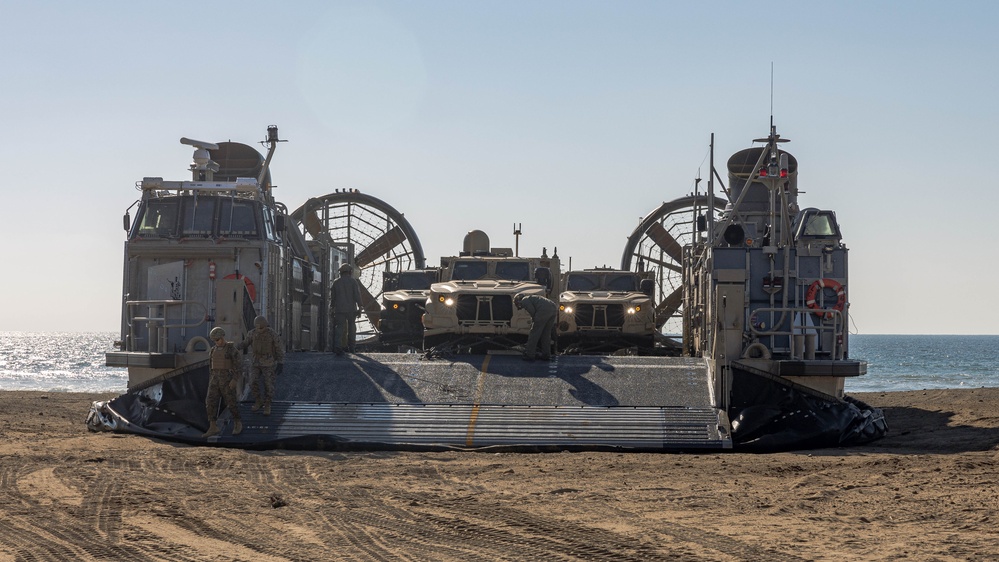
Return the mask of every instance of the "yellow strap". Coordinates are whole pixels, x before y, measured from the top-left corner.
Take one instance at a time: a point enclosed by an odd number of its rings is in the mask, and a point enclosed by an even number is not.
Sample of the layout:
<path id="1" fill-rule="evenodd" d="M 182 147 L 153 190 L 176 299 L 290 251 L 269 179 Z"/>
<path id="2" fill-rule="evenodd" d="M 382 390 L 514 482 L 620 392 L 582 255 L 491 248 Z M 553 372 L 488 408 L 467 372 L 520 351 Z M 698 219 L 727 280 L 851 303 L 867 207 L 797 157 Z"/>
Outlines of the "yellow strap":
<path id="1" fill-rule="evenodd" d="M 466 446 L 472 447 L 474 443 L 474 433 L 483 393 L 486 376 L 488 372 L 488 366 L 491 356 L 486 354 L 480 372 L 475 396 L 466 434 Z"/>

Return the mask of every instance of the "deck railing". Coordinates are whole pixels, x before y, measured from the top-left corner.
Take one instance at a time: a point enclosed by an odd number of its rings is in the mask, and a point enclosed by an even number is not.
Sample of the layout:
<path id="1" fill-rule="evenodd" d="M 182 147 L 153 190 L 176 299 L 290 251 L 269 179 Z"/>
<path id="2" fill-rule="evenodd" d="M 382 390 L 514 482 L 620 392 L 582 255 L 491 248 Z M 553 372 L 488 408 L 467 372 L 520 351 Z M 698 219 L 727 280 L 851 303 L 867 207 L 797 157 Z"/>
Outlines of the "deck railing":
<path id="1" fill-rule="evenodd" d="M 795 359 L 815 359 L 816 342 L 827 338 L 817 338 L 820 334 L 831 333 L 832 348 L 821 352 L 828 352 L 831 359 L 842 360 L 845 354 L 844 343 L 845 321 L 843 312 L 835 309 L 792 308 L 761 308 L 753 309 L 753 315 L 767 316 L 770 321 L 768 325 L 775 326 L 786 325 L 787 315 L 791 315 L 790 330 L 770 329 L 758 329 L 750 323 L 749 330 L 754 336 L 763 337 L 783 336 L 788 338 L 789 347 L 784 349 L 770 349 L 774 352 L 787 352 Z M 833 321 L 805 324 L 806 320 L 811 314 L 826 315 Z"/>
<path id="2" fill-rule="evenodd" d="M 199 326 L 205 323 L 207 318 L 207 309 L 203 303 L 191 300 L 140 300 L 138 301 L 126 301 L 128 334 L 126 345 L 126 351 L 136 351 L 152 353 L 168 353 L 168 341 L 171 330 L 191 328 Z M 199 307 L 203 310 L 199 321 L 191 323 L 184 320 L 168 318 L 168 311 L 180 307 L 184 310 L 180 315 L 186 319 L 186 307 L 192 305 Z M 144 324 L 147 329 L 148 337 L 148 349 L 136 349 L 137 335 L 137 327 Z M 143 313 L 147 314 L 144 316 L 136 316 Z"/>

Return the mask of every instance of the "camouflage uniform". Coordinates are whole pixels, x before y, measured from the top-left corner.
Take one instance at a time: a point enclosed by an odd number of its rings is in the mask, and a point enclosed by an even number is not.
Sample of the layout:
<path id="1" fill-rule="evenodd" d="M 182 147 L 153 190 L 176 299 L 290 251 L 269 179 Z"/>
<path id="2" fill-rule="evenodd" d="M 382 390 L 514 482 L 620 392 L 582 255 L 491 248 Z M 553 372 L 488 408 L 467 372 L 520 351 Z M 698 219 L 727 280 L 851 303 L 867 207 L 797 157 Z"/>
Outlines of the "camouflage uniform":
<path id="1" fill-rule="evenodd" d="M 214 345 L 210 351 L 210 374 L 206 405 L 209 421 L 214 424 L 217 417 L 220 396 L 222 397 L 235 422 L 240 422 L 240 414 L 238 409 L 237 386 L 238 374 L 242 359 L 240 354 L 233 342 L 225 342 L 222 346 Z"/>
<path id="2" fill-rule="evenodd" d="M 274 395 L 276 373 L 275 368 L 283 365 L 284 357 L 284 347 L 276 331 L 264 324 L 263 328 L 259 326 L 250 331 L 240 346 L 244 351 L 248 348 L 252 350 L 251 383 L 251 390 L 255 399 L 254 412 L 262 406 L 267 414 Z"/>
<path id="3" fill-rule="evenodd" d="M 551 336 L 557 316 L 557 306 L 550 300 L 538 295 L 527 295 L 520 300 L 520 306 L 532 317 L 532 325 L 528 340 L 525 346 L 524 355 L 526 359 L 535 359 L 535 352 L 540 342 L 540 354 L 542 359 L 549 359 L 552 353 Z"/>
<path id="4" fill-rule="evenodd" d="M 334 351 L 341 356 L 345 351 L 354 353 L 356 334 L 356 318 L 360 316 L 360 312 L 363 308 L 359 284 L 349 271 L 349 266 L 341 267 L 341 276 L 333 282 L 331 289 L 332 311 L 332 316 L 334 332 Z"/>

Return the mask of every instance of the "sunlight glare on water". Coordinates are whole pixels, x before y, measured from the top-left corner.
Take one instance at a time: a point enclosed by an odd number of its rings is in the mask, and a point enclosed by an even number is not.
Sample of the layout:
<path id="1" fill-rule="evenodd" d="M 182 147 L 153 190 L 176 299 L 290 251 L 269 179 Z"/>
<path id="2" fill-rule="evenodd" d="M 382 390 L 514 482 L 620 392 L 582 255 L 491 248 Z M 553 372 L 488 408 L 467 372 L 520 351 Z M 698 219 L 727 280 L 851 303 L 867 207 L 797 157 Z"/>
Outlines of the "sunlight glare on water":
<path id="1" fill-rule="evenodd" d="M 123 368 L 105 367 L 105 352 L 111 350 L 117 335 L 111 332 L 60 333 L 0 332 L 0 390 L 31 390 L 81 392 L 91 392 L 124 391 L 127 383 L 127 371 Z"/>
<path id="2" fill-rule="evenodd" d="M 846 392 L 868 392 L 958 388 L 999 387 L 999 336 L 895 335 L 851 335 L 850 340 L 850 358 L 868 361 L 868 372 L 865 376 L 847 378 Z M 93 392 L 124 392 L 127 384 L 127 369 L 104 366 L 105 356 L 118 336 L 113 332 L 56 333 L 0 332 L 0 390 L 23 390 Z"/>

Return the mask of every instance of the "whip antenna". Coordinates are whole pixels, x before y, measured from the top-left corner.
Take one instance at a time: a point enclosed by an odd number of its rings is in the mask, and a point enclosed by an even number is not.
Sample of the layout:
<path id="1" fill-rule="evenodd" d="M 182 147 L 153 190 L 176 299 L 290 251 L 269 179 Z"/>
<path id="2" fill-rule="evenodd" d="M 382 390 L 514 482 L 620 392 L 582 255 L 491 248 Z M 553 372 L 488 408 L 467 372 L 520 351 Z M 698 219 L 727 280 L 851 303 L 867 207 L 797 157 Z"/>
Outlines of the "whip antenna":
<path id="1" fill-rule="evenodd" d="M 770 121 L 771 131 L 773 128 L 773 110 L 774 88 L 774 64 L 771 60 L 771 79 L 770 104 Z"/>

